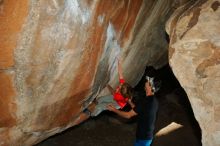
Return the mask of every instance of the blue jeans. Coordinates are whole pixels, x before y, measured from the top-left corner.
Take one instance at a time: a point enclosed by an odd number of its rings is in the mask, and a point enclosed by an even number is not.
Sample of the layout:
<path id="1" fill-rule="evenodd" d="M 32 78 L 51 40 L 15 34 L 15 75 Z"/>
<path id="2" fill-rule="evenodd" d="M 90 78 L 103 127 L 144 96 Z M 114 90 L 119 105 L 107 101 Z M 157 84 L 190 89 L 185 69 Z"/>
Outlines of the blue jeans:
<path id="1" fill-rule="evenodd" d="M 133 146 L 150 146 L 152 142 L 152 138 L 151 140 L 137 140 L 135 141 L 135 145 Z"/>

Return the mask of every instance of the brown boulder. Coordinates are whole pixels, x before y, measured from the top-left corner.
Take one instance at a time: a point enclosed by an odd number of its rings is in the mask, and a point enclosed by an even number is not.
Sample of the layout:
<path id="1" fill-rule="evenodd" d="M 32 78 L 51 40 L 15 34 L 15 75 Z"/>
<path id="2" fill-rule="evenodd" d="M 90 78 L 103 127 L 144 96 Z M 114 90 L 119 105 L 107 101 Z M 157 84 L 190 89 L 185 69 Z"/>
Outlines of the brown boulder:
<path id="1" fill-rule="evenodd" d="M 187 93 L 193 109 L 195 116 L 199 123 L 202 130 L 202 142 L 204 146 L 215 146 L 220 145 L 220 139 L 219 141 L 220 133 L 220 113 L 220 97 L 219 99 L 220 91 L 220 44 L 220 0 L 210 0 L 208 1 L 197 1 L 194 3 L 189 3 L 183 7 L 181 7 L 175 11 L 173 15 L 170 19 L 167 24 L 167 31 L 170 36 L 169 59 L 170 64 L 174 72 L 180 83 Z"/>

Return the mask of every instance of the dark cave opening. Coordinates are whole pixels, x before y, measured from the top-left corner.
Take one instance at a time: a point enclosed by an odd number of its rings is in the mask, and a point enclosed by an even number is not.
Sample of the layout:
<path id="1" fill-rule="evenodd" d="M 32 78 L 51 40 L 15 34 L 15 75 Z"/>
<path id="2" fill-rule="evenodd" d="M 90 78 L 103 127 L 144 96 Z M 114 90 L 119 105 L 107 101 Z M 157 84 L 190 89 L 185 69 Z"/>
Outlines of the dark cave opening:
<path id="1" fill-rule="evenodd" d="M 185 92 L 174 75 L 168 64 L 160 69 L 157 70 L 156 75 L 158 77 L 162 80 L 162 85 L 160 91 L 157 95 L 159 103 L 159 109 L 155 126 L 155 137 L 152 146 L 168 146 L 172 145 L 179 146 L 187 145 L 194 146 L 201 146 L 201 131 L 198 123 L 195 118 L 189 101 L 187 96 Z M 107 111 L 103 111 L 98 117 L 90 119 L 83 123 L 78 126 L 73 127 L 62 133 L 56 135 L 38 144 L 37 146 L 49 146 L 47 145 L 56 146 L 60 145 L 67 146 L 95 146 L 132 146 L 135 139 L 136 122 L 135 118 L 128 120 L 121 118 L 113 113 Z M 136 90 L 142 88 L 145 81 L 145 74 L 141 80 L 135 88 Z M 147 67 L 145 72 L 146 72 L 152 67 Z"/>

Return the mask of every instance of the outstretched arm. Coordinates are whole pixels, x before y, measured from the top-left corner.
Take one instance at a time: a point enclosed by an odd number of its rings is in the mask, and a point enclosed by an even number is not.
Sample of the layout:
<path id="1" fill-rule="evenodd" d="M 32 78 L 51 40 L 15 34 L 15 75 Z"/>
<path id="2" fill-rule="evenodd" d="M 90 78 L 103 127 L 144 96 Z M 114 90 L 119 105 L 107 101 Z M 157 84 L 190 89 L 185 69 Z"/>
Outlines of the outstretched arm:
<path id="1" fill-rule="evenodd" d="M 108 89 L 111 93 L 113 95 L 115 91 L 114 90 L 108 83 L 107 86 Z"/>
<path id="2" fill-rule="evenodd" d="M 137 115 L 137 113 L 132 109 L 128 112 L 122 111 L 117 109 L 113 106 L 112 105 L 108 105 L 107 107 L 109 111 L 111 111 L 115 113 L 124 118 L 130 119 L 132 117 Z"/>
<path id="3" fill-rule="evenodd" d="M 118 69 L 119 79 L 124 79 L 122 72 L 122 68 L 121 61 L 122 60 L 118 59 Z"/>

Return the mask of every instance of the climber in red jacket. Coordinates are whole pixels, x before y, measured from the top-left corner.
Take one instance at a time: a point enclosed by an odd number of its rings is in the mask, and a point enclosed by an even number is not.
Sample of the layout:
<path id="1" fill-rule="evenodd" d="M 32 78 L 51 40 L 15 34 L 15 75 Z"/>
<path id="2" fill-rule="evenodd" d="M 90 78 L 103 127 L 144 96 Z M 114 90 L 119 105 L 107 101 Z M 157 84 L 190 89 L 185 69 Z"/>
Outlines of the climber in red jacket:
<path id="1" fill-rule="evenodd" d="M 93 117 L 99 115 L 102 111 L 107 110 L 107 106 L 110 104 L 116 108 L 117 109 L 122 109 L 126 106 L 127 102 L 131 107 L 134 107 L 134 105 L 131 100 L 132 91 L 133 91 L 132 87 L 127 83 L 125 81 L 122 72 L 122 68 L 121 63 L 118 59 L 118 66 L 119 80 L 119 84 L 115 91 L 108 83 L 107 87 L 111 93 L 111 95 L 100 97 L 89 105 L 89 107 L 84 110 L 78 117 L 79 118 L 75 120 L 75 125 L 79 124 L 84 121 L 88 119 L 91 115 Z"/>

